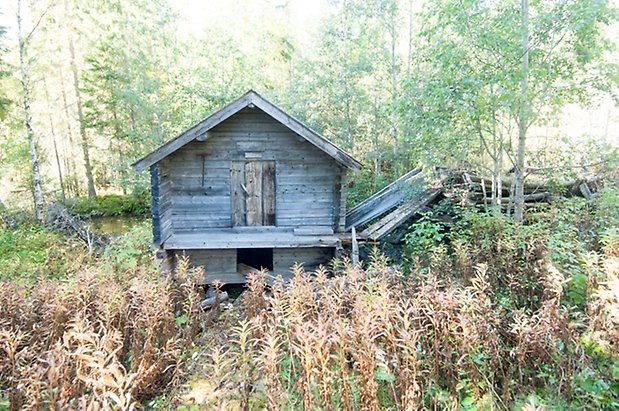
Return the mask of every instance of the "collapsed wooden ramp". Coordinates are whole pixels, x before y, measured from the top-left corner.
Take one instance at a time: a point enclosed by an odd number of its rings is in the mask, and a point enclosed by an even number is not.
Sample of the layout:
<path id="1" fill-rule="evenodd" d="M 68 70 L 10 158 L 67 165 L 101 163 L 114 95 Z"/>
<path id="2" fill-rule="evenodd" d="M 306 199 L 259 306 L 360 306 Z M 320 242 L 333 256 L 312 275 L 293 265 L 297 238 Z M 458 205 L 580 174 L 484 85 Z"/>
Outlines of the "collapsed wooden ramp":
<path id="1" fill-rule="evenodd" d="M 433 169 L 414 169 L 400 177 L 395 181 L 353 208 L 346 214 L 346 230 L 363 228 L 359 235 L 361 239 L 378 241 L 388 235 L 437 198 L 442 193 L 442 185 L 434 186 L 430 184 L 434 176 Z"/>

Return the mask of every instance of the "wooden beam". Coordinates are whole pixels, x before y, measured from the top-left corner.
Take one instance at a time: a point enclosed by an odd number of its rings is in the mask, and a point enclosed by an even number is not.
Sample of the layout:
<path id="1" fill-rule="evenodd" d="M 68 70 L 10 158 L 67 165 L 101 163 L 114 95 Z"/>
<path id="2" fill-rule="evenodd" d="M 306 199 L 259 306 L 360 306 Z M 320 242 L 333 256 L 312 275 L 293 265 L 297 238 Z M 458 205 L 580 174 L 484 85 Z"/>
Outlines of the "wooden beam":
<path id="1" fill-rule="evenodd" d="M 352 238 L 352 263 L 353 267 L 356 267 L 359 263 L 359 248 L 356 234 L 356 230 L 354 226 L 353 226 L 351 230 Z"/>
<path id="2" fill-rule="evenodd" d="M 405 183 L 411 184 L 416 183 L 422 184 L 425 173 L 420 169 L 414 169 L 405 174 L 392 183 L 362 202 L 352 209 L 346 214 L 346 230 L 350 230 L 352 226 L 362 226 L 370 221 L 395 208 L 401 203 L 406 194 L 402 189 Z"/>
<path id="3" fill-rule="evenodd" d="M 295 236 L 291 229 L 289 232 L 261 230 L 265 227 L 250 227 L 256 229 L 253 233 L 248 231 L 242 234 L 238 234 L 234 235 L 230 229 L 212 230 L 185 234 L 180 234 L 176 233 L 169 237 L 163 245 L 163 249 L 190 249 L 194 250 L 203 249 L 223 249 L 246 248 L 283 248 L 306 247 L 336 247 L 340 242 L 340 237 L 333 235 L 317 235 Z"/>
<path id="4" fill-rule="evenodd" d="M 231 161 L 230 177 L 231 207 L 232 208 L 231 223 L 233 227 L 246 225 L 246 194 L 243 189 L 244 185 L 244 162 L 240 161 Z"/>
<path id="5" fill-rule="evenodd" d="M 322 235 L 333 235 L 334 231 L 332 227 L 328 226 L 303 226 L 292 229 L 295 236 L 301 236 Z"/>
<path id="6" fill-rule="evenodd" d="M 160 213 L 159 206 L 160 200 L 159 171 L 158 166 L 159 165 L 155 164 L 150 167 L 151 185 L 151 213 L 152 223 L 153 243 L 157 245 L 161 244 L 161 234 Z"/>
<path id="7" fill-rule="evenodd" d="M 437 198 L 442 191 L 442 188 L 427 190 L 423 197 L 402 205 L 369 227 L 361 233 L 361 237 L 374 240 L 378 240 L 390 233 L 405 222 L 422 208 Z"/>

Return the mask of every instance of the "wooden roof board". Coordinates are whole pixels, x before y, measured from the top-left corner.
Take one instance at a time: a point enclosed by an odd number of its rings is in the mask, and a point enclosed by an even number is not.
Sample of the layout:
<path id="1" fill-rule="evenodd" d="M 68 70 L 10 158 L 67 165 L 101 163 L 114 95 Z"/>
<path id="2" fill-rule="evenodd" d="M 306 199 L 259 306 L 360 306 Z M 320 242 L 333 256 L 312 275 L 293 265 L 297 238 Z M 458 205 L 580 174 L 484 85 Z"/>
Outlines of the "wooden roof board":
<path id="1" fill-rule="evenodd" d="M 374 219 L 399 206 L 406 195 L 405 190 L 403 190 L 404 184 L 423 184 L 423 179 L 425 174 L 423 170 L 418 168 L 410 171 L 359 204 L 347 212 L 346 217 L 346 231 L 350 230 L 353 226 L 358 227 L 362 226 Z"/>
<path id="2" fill-rule="evenodd" d="M 421 198 L 411 202 L 403 204 L 370 226 L 360 233 L 360 237 L 365 239 L 378 240 L 389 234 L 398 227 L 405 222 L 416 213 L 421 210 L 439 196 L 442 192 L 442 188 L 428 189 Z"/>
<path id="3" fill-rule="evenodd" d="M 203 141 L 209 138 L 206 132 L 246 107 L 252 105 L 257 107 L 330 156 L 338 163 L 343 166 L 356 171 L 360 170 L 362 166 L 358 161 L 321 135 L 265 99 L 251 89 L 238 99 L 213 113 L 178 136 L 137 160 L 132 166 L 135 171 L 139 172 L 163 159 L 193 140 L 199 138 Z"/>

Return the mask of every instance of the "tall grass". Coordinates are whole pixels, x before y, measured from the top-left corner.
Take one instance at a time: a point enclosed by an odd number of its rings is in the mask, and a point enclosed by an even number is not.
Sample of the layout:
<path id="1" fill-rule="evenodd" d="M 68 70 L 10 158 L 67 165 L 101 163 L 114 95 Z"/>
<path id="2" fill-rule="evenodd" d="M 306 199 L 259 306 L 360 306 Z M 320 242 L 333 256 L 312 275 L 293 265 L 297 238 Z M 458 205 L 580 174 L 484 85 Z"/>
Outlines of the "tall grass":
<path id="1" fill-rule="evenodd" d="M 234 329 L 229 345 L 212 350 L 207 371 L 213 392 L 205 406 L 217 409 L 240 408 L 352 410 L 405 409 L 450 409 L 467 408 L 508 409 L 520 402 L 532 409 L 543 401 L 538 398 L 526 398 L 527 394 L 547 392 L 546 397 L 559 398 L 563 407 L 597 409 L 618 404 L 611 386 L 599 393 L 579 392 L 583 385 L 574 386 L 595 358 L 583 350 L 582 339 L 587 339 L 607 356 L 616 360 L 619 303 L 617 281 L 619 262 L 617 251 L 608 250 L 591 268 L 603 280 L 592 286 L 592 303 L 587 316 L 579 316 L 561 302 L 565 277 L 549 264 L 537 264 L 537 275 L 541 284 L 540 299 L 533 309 L 503 303 L 486 264 L 472 265 L 470 278 L 455 281 L 439 270 L 445 264 L 438 259 L 430 268 L 408 277 L 388 266 L 379 256 L 365 269 L 348 267 L 340 277 L 328 278 L 324 270 L 310 275 L 297 266 L 290 284 L 277 283 L 266 293 L 263 274 L 250 278 L 245 298 L 247 317 Z M 596 375 L 599 380 L 611 385 L 613 377 Z"/>
<path id="2" fill-rule="evenodd" d="M 139 268 L 119 274 L 102 266 L 85 268 L 75 276 L 63 281 L 42 280 L 32 291 L 14 282 L 4 282 L 0 291 L 0 383 L 7 391 L 11 409 L 107 409 L 130 410 L 136 408 L 142 400 L 157 395 L 179 381 L 183 374 L 184 353 L 193 342 L 200 328 L 201 314 L 199 307 L 200 296 L 194 287 L 199 271 L 189 269 L 186 263 L 180 265 L 173 276 L 164 278 L 150 270 Z"/>

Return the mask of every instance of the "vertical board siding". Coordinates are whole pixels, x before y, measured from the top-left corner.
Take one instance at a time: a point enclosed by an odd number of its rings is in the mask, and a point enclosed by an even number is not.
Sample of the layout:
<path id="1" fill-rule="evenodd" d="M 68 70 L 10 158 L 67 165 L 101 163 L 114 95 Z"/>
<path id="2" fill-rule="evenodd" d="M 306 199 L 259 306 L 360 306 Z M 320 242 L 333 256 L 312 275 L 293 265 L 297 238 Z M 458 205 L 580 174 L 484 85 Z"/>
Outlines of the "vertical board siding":
<path id="1" fill-rule="evenodd" d="M 251 161 L 244 164 L 245 178 L 244 185 L 246 192 L 246 226 L 261 226 L 263 221 L 262 212 L 262 169 L 261 165 L 255 161 Z"/>
<path id="2" fill-rule="evenodd" d="M 150 167 L 151 187 L 151 213 L 152 223 L 153 243 L 157 245 L 161 244 L 161 227 L 160 223 L 159 198 L 159 175 L 158 166 L 159 165 L 155 164 Z"/>
<path id="3" fill-rule="evenodd" d="M 263 211 L 263 225 L 268 226 L 274 226 L 276 222 L 276 170 L 275 161 L 266 161 L 262 162 L 263 170 L 263 192 L 262 203 Z"/>
<path id="4" fill-rule="evenodd" d="M 165 201 L 170 210 L 160 224 L 169 224 L 171 233 L 195 232 L 205 229 L 232 227 L 248 220 L 247 225 L 276 225 L 280 227 L 319 226 L 341 227 L 343 198 L 341 187 L 342 168 L 329 156 L 257 108 L 252 109 L 246 108 L 210 130 L 206 141 L 192 141 L 160 162 L 166 162 L 167 177 L 160 179 L 160 192 L 161 202 Z M 249 203 L 245 202 L 245 209 L 240 206 L 242 197 L 237 183 L 248 178 L 254 177 L 255 184 L 250 188 L 255 195 Z M 263 165 L 260 170 L 253 165 L 254 161 Z M 244 168 L 234 165 L 243 162 Z M 164 191 L 168 198 L 164 200 Z"/>
<path id="5" fill-rule="evenodd" d="M 275 161 L 231 161 L 230 180 L 232 216 L 232 226 L 271 226 L 275 224 Z"/>
<path id="6" fill-rule="evenodd" d="M 232 226 L 246 226 L 246 209 L 245 192 L 243 191 L 244 177 L 244 162 L 232 161 L 230 170 L 231 180 L 231 196 L 232 218 Z"/>

